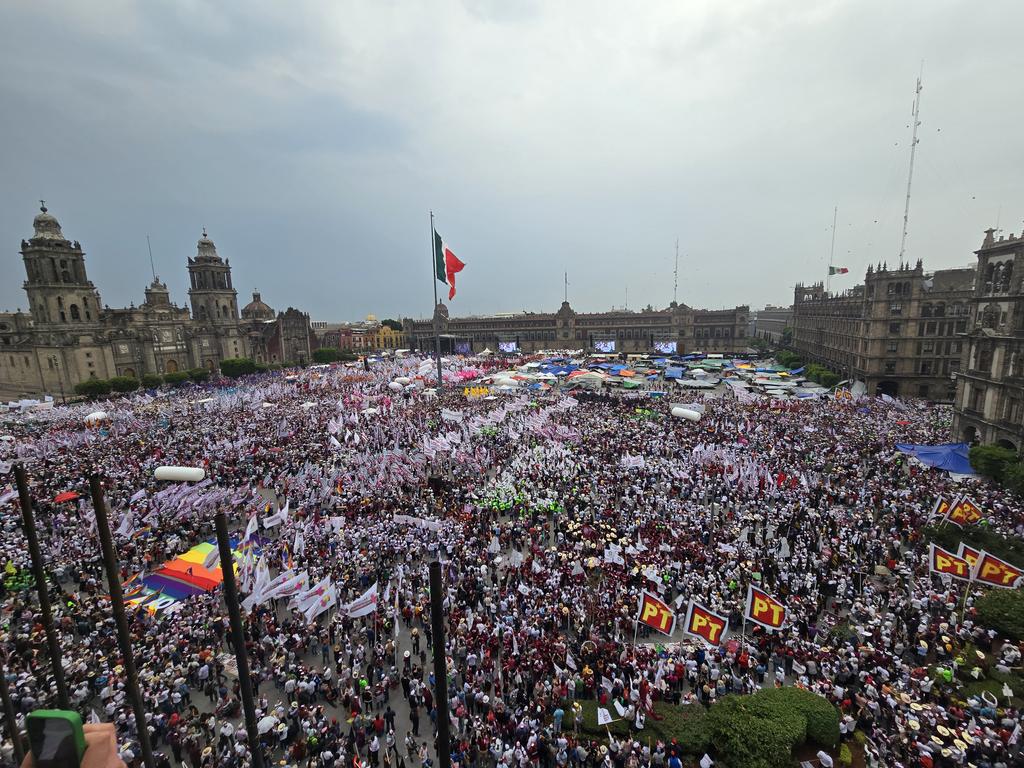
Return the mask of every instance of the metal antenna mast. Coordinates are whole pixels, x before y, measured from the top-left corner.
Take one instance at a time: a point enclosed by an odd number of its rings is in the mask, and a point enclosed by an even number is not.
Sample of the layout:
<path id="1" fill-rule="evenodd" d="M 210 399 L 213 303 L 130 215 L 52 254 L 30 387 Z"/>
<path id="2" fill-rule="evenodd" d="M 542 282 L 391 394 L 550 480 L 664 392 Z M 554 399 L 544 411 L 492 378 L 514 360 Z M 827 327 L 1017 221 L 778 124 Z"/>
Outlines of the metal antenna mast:
<path id="1" fill-rule="evenodd" d="M 149 253 L 149 258 L 151 265 L 151 269 L 153 276 L 155 282 L 158 279 L 155 271 L 155 267 L 154 263 L 149 235 L 147 233 L 147 246 Z"/>
<path id="2" fill-rule="evenodd" d="M 921 70 L 916 85 L 913 112 L 913 119 L 912 138 L 907 188 L 899 257 L 900 264 L 902 263 L 905 251 L 911 198 L 911 190 L 916 148 L 918 141 L 917 135 L 920 124 L 919 116 L 920 112 L 920 101 L 922 89 L 923 63 L 922 61 Z"/>
<path id="3" fill-rule="evenodd" d="M 677 303 L 678 273 L 679 245 L 678 237 L 675 244 L 675 261 L 674 276 L 673 299 L 673 303 Z"/>

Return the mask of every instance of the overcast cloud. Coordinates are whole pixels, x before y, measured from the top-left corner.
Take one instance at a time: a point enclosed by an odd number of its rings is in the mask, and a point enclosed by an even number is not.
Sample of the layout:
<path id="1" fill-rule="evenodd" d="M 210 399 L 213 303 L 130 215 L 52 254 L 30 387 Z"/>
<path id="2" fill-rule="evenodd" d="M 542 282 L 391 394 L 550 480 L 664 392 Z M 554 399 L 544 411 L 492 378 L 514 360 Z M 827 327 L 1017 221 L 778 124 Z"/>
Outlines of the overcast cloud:
<path id="1" fill-rule="evenodd" d="M 723 0 L 628 3 L 478 0 L 459 2 L 174 1 L 170 2 L 8 0 L 0 5 L 0 241 L 4 262 L 0 307 L 26 307 L 18 247 L 43 196 L 69 238 L 82 241 L 91 278 L 111 307 L 139 303 L 150 274 L 145 235 L 151 235 L 157 270 L 179 305 L 187 302 L 186 262 L 204 225 L 231 266 L 243 305 L 255 287 L 273 307 L 299 306 L 321 321 L 428 314 L 431 304 L 428 212 L 465 267 L 452 313 L 558 309 L 567 270 L 571 304 L 584 312 L 623 306 L 666 305 L 671 299 L 675 239 L 680 241 L 679 300 L 699 308 L 791 302 L 794 282 L 822 280 L 827 266 L 833 205 L 839 205 L 835 263 L 852 270 L 833 287 L 853 286 L 869 262 L 897 262 L 907 171 L 914 80 L 924 59 L 922 118 L 907 255 L 930 269 L 967 265 L 989 225 L 1016 233 L 1024 227 L 1024 84 L 1018 39 L 1024 14 L 1021 2 L 822 2 Z"/>

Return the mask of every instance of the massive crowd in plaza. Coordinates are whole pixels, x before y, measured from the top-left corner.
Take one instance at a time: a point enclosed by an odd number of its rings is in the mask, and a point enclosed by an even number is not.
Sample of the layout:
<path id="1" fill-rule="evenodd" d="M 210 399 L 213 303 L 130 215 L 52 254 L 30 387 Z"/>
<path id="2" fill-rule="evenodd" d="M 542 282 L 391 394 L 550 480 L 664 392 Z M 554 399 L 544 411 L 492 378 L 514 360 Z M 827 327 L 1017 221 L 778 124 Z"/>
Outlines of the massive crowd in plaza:
<path id="1" fill-rule="evenodd" d="M 537 390 L 488 395 L 465 389 L 495 361 L 453 362 L 444 388 L 425 390 L 416 359 L 357 367 L 314 368 L 216 385 L 133 395 L 101 405 L 107 418 L 87 426 L 85 416 L 97 406 L 76 405 L 0 420 L 5 442 L 0 488 L 3 560 L 9 575 L 30 569 L 9 462 L 26 463 L 46 560 L 60 596 L 54 603 L 71 699 L 85 716 L 115 723 L 125 763 L 141 763 L 88 496 L 87 477 L 103 474 L 126 592 L 166 561 L 213 536 L 213 514 L 224 509 L 239 540 L 255 516 L 260 540 L 241 576 L 248 596 L 258 580 L 306 572 L 305 588 L 329 584 L 326 610 L 298 610 L 286 596 L 250 600 L 245 636 L 262 732 L 258 746 L 246 737 L 230 655 L 227 615 L 219 588 L 152 611 L 132 604 L 131 631 L 152 740 L 166 763 L 201 768 L 250 766 L 252 750 L 262 749 L 271 763 L 291 766 L 422 765 L 435 761 L 435 698 L 449 699 L 452 755 L 460 768 L 581 766 L 679 768 L 675 744 L 647 737 L 651 700 L 672 706 L 707 706 L 728 694 L 793 684 L 821 694 L 841 710 L 843 736 L 864 732 L 868 766 L 1019 765 L 1020 712 L 1005 701 L 962 700 L 957 682 L 934 681 L 926 668 L 953 665 L 959 649 L 970 642 L 1010 669 L 1021 666 L 1021 649 L 973 620 L 974 591 L 963 606 L 964 583 L 931 576 L 921 532 L 938 496 L 970 491 L 992 529 L 1024 536 L 1024 516 L 1018 503 L 993 485 L 916 465 L 894 448 L 897 443 L 935 444 L 949 441 L 949 408 L 870 397 L 782 401 L 720 392 L 702 399 L 699 421 L 671 418 L 671 401 L 693 401 L 695 396 Z M 19 714 L 53 702 L 45 640 L 31 591 L 8 579 L 3 603 L 2 638 L 11 693 Z M 677 632 L 669 638 L 636 623 L 638 601 L 646 590 L 682 613 L 691 599 L 731 619 L 729 636 L 715 648 Z M 449 680 L 438 688 L 431 669 L 427 565 L 440 557 L 444 573 Z M 574 727 L 574 702 L 596 700 L 628 724 L 633 737 L 615 738 Z M 785 604 L 788 622 L 775 633 L 742 621 L 751 583 Z M 202 466 L 209 483 L 189 490 L 156 482 L 153 469 L 160 465 Z M 375 610 L 346 612 L 376 586 Z M 82 500 L 53 502 L 63 492 L 78 492 Z"/>

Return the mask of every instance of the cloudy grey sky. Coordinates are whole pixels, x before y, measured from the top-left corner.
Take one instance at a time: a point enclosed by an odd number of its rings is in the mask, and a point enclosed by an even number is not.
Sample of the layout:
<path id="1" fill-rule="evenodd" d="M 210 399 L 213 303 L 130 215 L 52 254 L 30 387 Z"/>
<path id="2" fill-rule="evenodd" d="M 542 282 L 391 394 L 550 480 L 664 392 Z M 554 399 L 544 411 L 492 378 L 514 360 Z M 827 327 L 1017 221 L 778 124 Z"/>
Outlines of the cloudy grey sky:
<path id="1" fill-rule="evenodd" d="M 89 274 L 111 307 L 140 301 L 149 273 L 145 235 L 150 234 L 158 271 L 179 304 L 186 302 L 186 262 L 204 225 L 231 266 L 243 304 L 254 287 L 276 308 L 296 305 L 325 321 L 428 313 L 431 304 L 428 210 L 451 248 L 466 262 L 452 313 L 557 309 L 567 269 L 573 306 L 589 312 L 623 305 L 670 302 L 675 239 L 680 241 L 679 300 L 700 308 L 791 301 L 793 283 L 820 279 L 827 266 L 833 205 L 839 206 L 835 262 L 859 277 L 869 262 L 897 260 L 906 180 L 914 80 L 924 59 L 922 120 L 907 254 L 932 269 L 967 264 L 989 225 L 1017 233 L 1024 227 L 1024 84 L 1016 35 L 1024 23 L 1024 4 L 1013 0 L 958 2 L 695 0 L 632 3 L 508 0 L 330 2 L 255 0 L 87 0 L 1 0 L 0 10 L 0 245 L 3 255 L 0 307 L 25 307 L 19 249 L 41 197 L 87 253 Z"/>

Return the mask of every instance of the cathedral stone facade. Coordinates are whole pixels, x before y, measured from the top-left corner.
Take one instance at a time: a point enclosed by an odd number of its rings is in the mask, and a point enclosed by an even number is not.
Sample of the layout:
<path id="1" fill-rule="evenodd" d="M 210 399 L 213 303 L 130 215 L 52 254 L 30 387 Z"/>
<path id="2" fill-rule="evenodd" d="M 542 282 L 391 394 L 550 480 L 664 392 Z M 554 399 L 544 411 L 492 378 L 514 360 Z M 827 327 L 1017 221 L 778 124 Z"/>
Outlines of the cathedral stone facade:
<path id="1" fill-rule="evenodd" d="M 86 273 L 85 254 L 78 242 L 65 239 L 58 220 L 43 206 L 33 222 L 34 235 L 20 244 L 27 279 L 23 285 L 29 301 L 29 312 L 0 313 L 0 400 L 72 392 L 76 384 L 87 379 L 169 373 L 203 367 L 215 371 L 224 358 L 249 357 L 261 362 L 309 362 L 316 345 L 308 315 L 292 308 L 277 314 L 255 294 L 254 301 L 239 313 L 229 260 L 221 258 L 204 229 L 195 256 L 188 259 L 190 309 L 172 304 L 167 286 L 154 277 L 140 306 L 118 309 L 107 308 Z"/>

